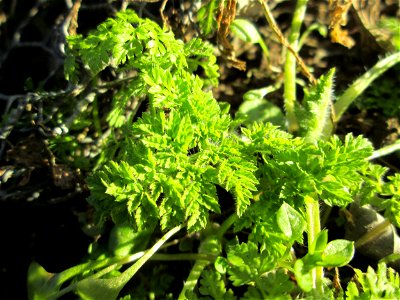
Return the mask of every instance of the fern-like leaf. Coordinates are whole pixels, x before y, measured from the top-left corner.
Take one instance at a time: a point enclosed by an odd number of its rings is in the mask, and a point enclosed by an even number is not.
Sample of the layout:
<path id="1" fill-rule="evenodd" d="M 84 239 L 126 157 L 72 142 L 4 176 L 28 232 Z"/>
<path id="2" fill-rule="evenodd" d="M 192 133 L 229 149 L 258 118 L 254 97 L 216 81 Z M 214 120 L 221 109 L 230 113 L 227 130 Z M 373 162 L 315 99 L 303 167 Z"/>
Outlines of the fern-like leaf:
<path id="1" fill-rule="evenodd" d="M 331 118 L 331 114 L 333 91 L 333 80 L 335 69 L 331 69 L 327 74 L 318 79 L 317 83 L 308 90 L 305 90 L 305 96 L 302 103 L 303 107 L 298 107 L 297 113 L 302 134 L 308 141 L 312 142 L 317 140 L 324 136 L 324 132 L 329 125 L 330 127 Z"/>

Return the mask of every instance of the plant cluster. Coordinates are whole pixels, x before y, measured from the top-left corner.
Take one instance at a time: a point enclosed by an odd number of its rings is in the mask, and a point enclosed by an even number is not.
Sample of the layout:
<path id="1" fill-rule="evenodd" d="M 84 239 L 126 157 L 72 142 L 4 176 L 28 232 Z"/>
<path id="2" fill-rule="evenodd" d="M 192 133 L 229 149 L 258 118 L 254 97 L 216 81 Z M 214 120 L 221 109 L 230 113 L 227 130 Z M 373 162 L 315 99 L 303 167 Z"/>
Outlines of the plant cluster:
<path id="1" fill-rule="evenodd" d="M 400 109 L 397 103 L 397 99 L 399 98 L 399 92 L 396 88 L 396 84 L 395 80 L 385 79 L 380 78 L 366 90 L 364 95 L 354 104 L 360 109 L 382 111 L 385 116 L 390 117 L 398 117 L 400 114 Z M 397 66 L 393 70 L 397 74 L 400 70 Z"/>
<path id="2" fill-rule="evenodd" d="M 333 135 L 332 110 L 342 108 L 333 103 L 333 88 L 334 68 L 305 90 L 304 100 L 293 107 L 293 117 L 298 125 L 297 137 L 267 122 L 248 122 L 242 117 L 233 118 L 226 103 L 218 103 L 208 88 L 218 84 L 218 69 L 212 45 L 197 38 L 185 43 L 150 20 L 139 18 L 135 12 L 127 10 L 107 20 L 86 36 L 78 35 L 68 37 L 65 66 L 65 76 L 73 85 L 88 80 L 96 83 L 104 72 L 112 72 L 120 78 L 107 119 L 110 134 L 101 146 L 102 156 L 88 181 L 91 194 L 88 201 L 95 209 L 97 227 L 111 220 L 115 223 L 107 251 L 94 241 L 89 261 L 56 274 L 48 274 L 38 263 L 32 263 L 28 275 L 31 299 L 55 299 L 69 292 L 74 292 L 84 299 L 128 299 L 164 297 L 184 299 L 284 299 L 312 297 L 322 299 L 339 297 L 371 299 L 375 297 L 400 297 L 399 275 L 382 263 L 376 273 L 371 268 L 365 273 L 355 269 L 355 278 L 342 288 L 336 277 L 327 275 L 326 270 L 333 270 L 348 265 L 355 253 L 354 242 L 343 239 L 329 239 L 327 230 L 321 227 L 320 206 L 344 208 L 357 199 L 380 208 L 394 225 L 399 226 L 400 176 L 396 174 L 383 181 L 387 169 L 372 164 L 373 147 L 367 139 L 349 134 L 343 138 Z M 171 273 L 162 275 L 162 267 L 152 270 L 154 285 L 150 288 L 137 277 L 147 260 L 194 260 L 180 292 L 174 294 L 170 291 Z M 210 17 L 217 1 L 211 1 L 198 13 L 206 19 L 204 30 L 208 33 L 213 26 Z M 130 106 L 135 99 L 148 106 L 145 112 L 138 114 Z M 166 241 L 173 236 L 180 240 L 179 251 Z M 131 279 L 134 284 L 133 292 L 121 292 Z M 346 107 L 355 97 L 346 96 L 344 102 Z M 305 253 L 296 252 L 300 245 L 304 245 Z M 227 197 L 221 197 L 221 190 L 229 193 Z M 186 247 L 187 240 L 198 242 Z M 155 243 L 161 232 L 165 234 Z"/>

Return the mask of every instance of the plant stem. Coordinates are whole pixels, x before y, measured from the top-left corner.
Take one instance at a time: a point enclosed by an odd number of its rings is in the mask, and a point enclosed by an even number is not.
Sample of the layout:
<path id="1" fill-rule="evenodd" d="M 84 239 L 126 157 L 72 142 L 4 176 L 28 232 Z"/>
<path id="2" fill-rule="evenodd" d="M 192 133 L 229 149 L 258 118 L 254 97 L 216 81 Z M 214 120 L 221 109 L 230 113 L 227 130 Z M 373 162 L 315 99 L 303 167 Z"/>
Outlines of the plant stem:
<path id="1" fill-rule="evenodd" d="M 368 160 L 372 160 L 383 156 L 388 155 L 394 152 L 399 151 L 400 151 L 400 139 L 399 139 L 394 143 L 392 144 L 381 148 L 373 152 L 373 153 L 369 158 L 368 156 Z"/>
<path id="2" fill-rule="evenodd" d="M 355 242 L 355 248 L 358 248 L 366 244 L 367 243 L 372 241 L 380 235 L 390 226 L 391 226 L 391 222 L 387 219 L 386 220 L 374 227 Z"/>
<path id="3" fill-rule="evenodd" d="M 378 61 L 374 66 L 355 81 L 337 100 L 334 106 L 334 111 L 335 111 L 333 123 L 337 123 L 347 109 L 362 92 L 378 77 L 390 68 L 396 64 L 400 62 L 400 51 L 390 55 L 383 59 Z"/>
<path id="4" fill-rule="evenodd" d="M 217 234 L 221 239 L 222 237 L 226 232 L 234 223 L 238 218 L 238 216 L 237 214 L 233 214 L 227 218 L 219 228 Z"/>
<path id="5" fill-rule="evenodd" d="M 204 250 L 203 254 L 215 255 L 216 258 L 220 254 L 221 250 L 221 240 L 226 231 L 227 231 L 239 217 L 235 214 L 231 214 L 218 229 L 216 233 L 212 233 L 206 237 L 200 246 L 199 251 L 201 255 L 202 247 Z M 206 266 L 213 261 L 202 259 L 198 259 L 193 266 L 178 298 L 178 300 L 183 300 L 188 299 L 186 295 L 187 292 L 192 292 L 198 281 L 202 272 Z"/>
<path id="6" fill-rule="evenodd" d="M 311 74 L 303 60 L 301 58 L 286 39 L 285 37 L 278 26 L 267 4 L 266 0 L 259 0 L 259 3 L 262 5 L 264 13 L 269 24 L 274 32 L 277 36 L 281 44 L 285 47 L 295 56 L 297 63 L 299 66 L 304 76 L 306 76 L 309 81 L 313 84 L 317 83 L 315 77 Z"/>
<path id="7" fill-rule="evenodd" d="M 109 258 L 99 261 L 93 261 L 85 263 L 72 267 L 57 274 L 55 274 L 53 278 L 51 278 L 48 284 L 56 288 L 56 287 L 60 287 L 63 283 L 76 276 L 90 270 L 93 271 L 97 269 L 104 268 L 117 263 L 120 261 L 114 257 L 115 258 Z"/>
<path id="8" fill-rule="evenodd" d="M 195 287 L 200 276 L 203 270 L 210 262 L 211 261 L 206 260 L 198 259 L 200 260 L 196 260 L 196 261 L 190 272 L 188 277 L 184 284 L 184 286 L 178 298 L 178 300 L 183 300 L 188 299 L 185 293 L 189 291 L 189 292 L 193 291 L 194 287 Z"/>
<path id="9" fill-rule="evenodd" d="M 136 261 L 145 255 L 146 251 L 142 251 L 130 255 L 125 257 L 117 257 L 107 258 L 103 260 L 99 261 L 92 261 L 77 265 L 54 275 L 50 280 L 49 284 L 55 287 L 60 286 L 65 282 L 74 277 L 87 271 L 94 271 L 98 269 L 105 268 L 93 275 L 92 274 L 92 278 L 100 278 L 100 277 L 116 268 L 117 266 L 130 263 Z M 195 257 L 191 257 L 188 253 L 184 258 L 182 254 L 171 254 L 172 257 L 168 260 L 193 260 L 198 259 L 199 254 L 191 254 Z M 150 260 L 165 260 L 165 254 L 155 254 Z M 171 245 L 176 245 L 178 241 L 173 241 L 164 244 L 161 248 L 165 248 Z"/>
<path id="10" fill-rule="evenodd" d="M 121 274 L 127 282 L 132 278 L 137 271 L 143 266 L 145 262 L 151 258 L 165 242 L 184 227 L 183 225 L 178 225 L 170 230 L 158 241 L 134 264 Z"/>
<path id="11" fill-rule="evenodd" d="M 260 292 L 263 299 L 268 299 L 268 295 L 266 293 L 263 288 L 259 288 L 258 291 Z M 256 286 L 261 287 L 263 286 L 263 282 L 259 279 L 261 279 L 261 277 L 255 280 Z"/>
<path id="12" fill-rule="evenodd" d="M 192 292 L 198 281 L 203 270 L 206 266 L 213 261 L 202 259 L 197 259 L 194 265 L 191 270 L 187 279 L 184 284 L 183 288 L 178 298 L 180 300 L 188 299 L 187 292 Z M 211 231 L 212 233 L 205 238 L 201 243 L 199 250 L 200 254 L 210 254 L 215 255 L 215 258 L 221 253 L 220 237 Z"/>
<path id="13" fill-rule="evenodd" d="M 308 196 L 306 198 L 306 212 L 308 231 L 307 238 L 308 236 L 308 246 L 312 245 L 317 236 L 321 232 L 320 217 L 320 210 L 319 203 L 316 197 L 315 198 Z M 316 267 L 312 270 L 313 286 L 318 292 L 323 293 L 323 267 Z"/>
<path id="14" fill-rule="evenodd" d="M 111 290 L 113 297 L 108 296 L 112 294 L 111 293 L 103 297 L 109 297 L 109 299 L 104 300 L 116 299 L 120 291 L 123 287 L 135 274 L 144 264 L 148 260 L 154 255 L 165 242 L 185 226 L 183 225 L 178 225 L 169 231 L 158 241 L 148 250 L 142 255 L 141 252 L 134 254 L 136 257 L 140 257 L 137 262 L 130 267 L 119 276 L 108 279 L 98 279 L 97 273 L 92 276 L 88 277 L 65 288 L 54 295 L 49 299 L 56 299 L 69 292 L 76 289 L 81 285 L 83 285 L 87 282 L 93 281 L 99 283 L 102 281 L 107 283 L 106 286 L 111 286 L 114 288 Z M 114 269 L 116 265 L 112 265 L 104 269 L 98 273 L 103 275 L 110 271 Z M 117 263 L 121 265 L 121 262 Z"/>
<path id="15" fill-rule="evenodd" d="M 295 113 L 296 93 L 296 58 L 290 51 L 286 51 L 286 58 L 284 70 L 284 95 L 285 107 L 288 124 L 288 128 L 289 132 L 293 132 L 297 131 L 299 127 Z M 291 25 L 290 34 L 288 38 L 288 41 L 293 50 L 297 52 L 299 49 L 299 45 L 300 29 L 303 22 L 307 5 L 308 0 L 298 0 L 296 6 Z"/>
<path id="16" fill-rule="evenodd" d="M 150 260 L 167 261 L 173 261 L 194 260 L 208 260 L 209 262 L 213 262 L 216 258 L 216 256 L 211 254 L 201 253 L 187 253 L 167 254 L 157 254 L 157 253 L 153 255 Z"/>
<path id="17" fill-rule="evenodd" d="M 102 135 L 101 124 L 99 116 L 98 104 L 97 97 L 95 97 L 92 104 L 92 110 L 93 124 L 98 136 L 100 137 Z"/>

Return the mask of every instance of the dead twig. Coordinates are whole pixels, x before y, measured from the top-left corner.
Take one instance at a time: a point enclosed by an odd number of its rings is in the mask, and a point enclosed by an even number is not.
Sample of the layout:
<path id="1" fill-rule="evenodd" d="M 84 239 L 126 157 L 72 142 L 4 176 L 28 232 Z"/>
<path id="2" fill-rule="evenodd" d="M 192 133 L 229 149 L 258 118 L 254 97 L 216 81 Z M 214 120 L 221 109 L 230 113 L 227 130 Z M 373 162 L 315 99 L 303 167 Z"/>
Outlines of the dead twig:
<path id="1" fill-rule="evenodd" d="M 301 71 L 307 78 L 312 84 L 316 84 L 316 80 L 315 78 L 308 69 L 306 65 L 295 49 L 292 47 L 283 34 L 276 22 L 270 10 L 266 1 L 264 0 L 259 0 L 259 1 L 262 6 L 267 20 L 272 29 L 277 36 L 281 44 L 289 50 L 294 56 L 297 62 L 300 67 Z"/>
<path id="2" fill-rule="evenodd" d="M 68 21 L 66 19 L 66 23 L 69 23 L 68 26 L 68 34 L 72 36 L 76 35 L 77 33 L 76 31 L 78 27 L 78 15 L 79 9 L 81 5 L 81 0 L 76 0 L 70 12 L 67 17 Z"/>
<path id="3" fill-rule="evenodd" d="M 235 18 L 236 14 L 236 0 L 231 0 L 225 1 L 221 0 L 218 7 L 217 18 L 217 41 L 221 52 L 223 56 L 227 61 L 231 63 L 233 67 L 243 71 L 247 70 L 246 69 L 246 63 L 243 61 L 236 58 L 233 47 L 227 39 L 227 37 L 230 32 L 230 27 Z"/>

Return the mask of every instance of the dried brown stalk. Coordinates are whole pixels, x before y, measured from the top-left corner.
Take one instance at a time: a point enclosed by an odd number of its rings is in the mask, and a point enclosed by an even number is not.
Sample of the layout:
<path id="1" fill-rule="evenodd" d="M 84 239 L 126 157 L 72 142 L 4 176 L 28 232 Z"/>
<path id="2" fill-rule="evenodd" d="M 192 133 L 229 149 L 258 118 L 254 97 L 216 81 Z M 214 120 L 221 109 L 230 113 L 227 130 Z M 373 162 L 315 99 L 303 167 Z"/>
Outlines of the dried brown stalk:
<path id="1" fill-rule="evenodd" d="M 295 51 L 283 34 L 276 22 L 270 10 L 266 1 L 267 0 L 259 0 L 259 1 L 263 8 L 264 12 L 265 15 L 269 24 L 276 35 L 277 35 L 278 39 L 282 45 L 288 49 L 294 56 L 297 62 L 300 67 L 301 71 L 308 79 L 312 84 L 316 84 L 316 80 L 315 78 L 308 69 L 306 65 L 302 59 L 299 55 L 296 50 Z"/>
<path id="2" fill-rule="evenodd" d="M 231 63 L 233 67 L 243 71 L 246 70 L 246 63 L 243 61 L 236 58 L 235 56 L 233 47 L 227 39 L 227 37 L 230 32 L 230 27 L 235 18 L 236 14 L 236 0 L 227 0 L 225 5 L 225 0 L 220 0 L 217 15 L 217 39 L 220 50 L 224 58 Z"/>
<path id="3" fill-rule="evenodd" d="M 347 24 L 347 15 L 350 8 L 352 4 L 352 0 L 329 0 L 330 19 L 330 23 L 329 25 L 331 41 L 335 43 L 338 43 L 348 48 L 352 48 L 355 44 L 355 41 L 349 36 L 348 31 L 342 28 L 344 26 Z"/>

